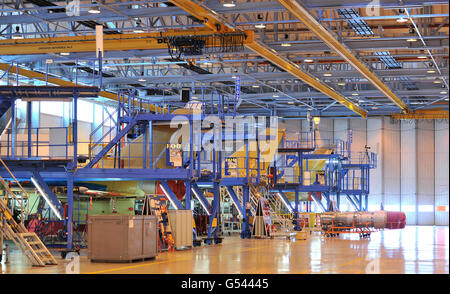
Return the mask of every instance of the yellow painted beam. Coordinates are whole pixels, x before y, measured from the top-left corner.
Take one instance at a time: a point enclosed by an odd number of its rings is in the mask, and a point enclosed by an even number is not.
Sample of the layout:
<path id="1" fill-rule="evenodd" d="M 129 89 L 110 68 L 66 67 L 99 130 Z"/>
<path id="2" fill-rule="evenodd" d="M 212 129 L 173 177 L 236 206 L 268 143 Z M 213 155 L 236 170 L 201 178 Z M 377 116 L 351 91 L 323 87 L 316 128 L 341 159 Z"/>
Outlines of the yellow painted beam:
<path id="1" fill-rule="evenodd" d="M 431 119 L 429 120 L 438 119 L 449 119 L 449 110 L 445 111 L 439 108 L 439 109 L 417 110 L 411 113 L 405 114 L 395 113 L 391 114 L 391 118 L 396 119 L 402 120 L 413 119 Z"/>
<path id="2" fill-rule="evenodd" d="M 45 81 L 46 79 L 45 74 L 25 69 L 18 67 L 14 66 L 9 69 L 10 64 L 0 63 L 0 70 L 5 71 L 10 70 L 10 72 L 14 74 L 18 71 L 19 75 L 38 80 Z M 61 86 L 75 87 L 78 86 L 74 83 L 58 78 L 49 75 L 47 79 L 48 83 Z M 118 101 L 118 95 L 114 93 L 106 91 L 100 91 L 99 96 L 113 100 Z M 163 109 L 152 104 L 148 104 L 150 111 L 156 111 L 166 113 L 168 109 Z"/>
<path id="3" fill-rule="evenodd" d="M 245 46 L 280 67 L 290 73 L 294 76 L 318 90 L 324 94 L 337 101 L 351 110 L 365 118 L 367 117 L 367 112 L 343 96 L 327 85 L 323 83 L 318 79 L 310 74 L 302 71 L 298 65 L 282 57 L 274 50 L 268 47 L 261 43 L 257 42 L 254 42 Z"/>
<path id="4" fill-rule="evenodd" d="M 405 112 L 410 112 L 409 107 L 398 97 L 368 68 L 353 54 L 349 48 L 337 40 L 334 34 L 319 23 L 314 16 L 310 14 L 306 8 L 295 0 L 279 0 L 277 1 L 301 21 L 316 35 L 331 48 L 335 50 L 340 55 L 369 81 L 387 97 Z"/>
<path id="5" fill-rule="evenodd" d="M 95 52 L 96 46 L 95 35 L 87 36 L 58 37 L 48 38 L 34 38 L 18 39 L 0 40 L 0 54 L 5 55 L 45 54 L 51 53 Z M 217 41 L 212 31 L 203 29 L 204 30 L 175 31 L 152 33 L 126 34 L 116 34 L 104 35 L 104 52 L 111 51 L 144 50 L 167 49 L 168 47 L 164 38 L 180 36 L 203 36 L 207 37 L 205 47 L 212 47 L 221 45 Z M 245 36 L 244 44 L 252 42 L 254 37 L 254 31 L 244 31 Z"/>
<path id="6" fill-rule="evenodd" d="M 246 43 L 245 46 L 259 55 L 269 60 L 273 63 L 326 95 L 342 104 L 353 111 L 365 118 L 367 117 L 367 112 L 340 94 L 330 87 L 311 75 L 302 71 L 296 64 L 282 57 L 274 50 L 257 41 Z M 200 20 L 204 21 L 204 25 L 216 32 L 238 32 L 238 30 L 227 25 L 225 21 L 216 12 L 209 9 L 203 5 L 193 0 L 168 0 L 173 4 L 188 12 L 192 15 Z"/>

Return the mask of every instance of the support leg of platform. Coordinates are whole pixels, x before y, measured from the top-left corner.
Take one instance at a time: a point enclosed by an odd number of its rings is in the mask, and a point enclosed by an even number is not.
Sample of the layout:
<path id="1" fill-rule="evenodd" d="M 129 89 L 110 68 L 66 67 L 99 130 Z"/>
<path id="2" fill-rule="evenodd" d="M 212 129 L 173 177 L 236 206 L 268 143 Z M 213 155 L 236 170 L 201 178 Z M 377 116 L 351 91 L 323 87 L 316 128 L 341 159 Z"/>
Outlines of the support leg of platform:
<path id="1" fill-rule="evenodd" d="M 243 223 L 241 235 L 241 238 L 249 238 L 251 237 L 251 233 L 249 225 L 250 209 L 249 209 L 247 204 L 249 201 L 249 189 L 248 185 L 244 185 L 243 188 L 243 208 L 245 212 L 244 218 L 243 219 Z"/>
<path id="2" fill-rule="evenodd" d="M 295 192 L 295 199 L 294 216 L 294 229 L 295 231 L 299 231 L 301 230 L 299 222 L 299 192 L 297 189 Z"/>
<path id="3" fill-rule="evenodd" d="M 67 249 L 68 251 L 72 250 L 73 246 L 73 174 L 72 172 L 68 172 L 67 177 L 67 214 L 66 219 L 67 217 Z"/>

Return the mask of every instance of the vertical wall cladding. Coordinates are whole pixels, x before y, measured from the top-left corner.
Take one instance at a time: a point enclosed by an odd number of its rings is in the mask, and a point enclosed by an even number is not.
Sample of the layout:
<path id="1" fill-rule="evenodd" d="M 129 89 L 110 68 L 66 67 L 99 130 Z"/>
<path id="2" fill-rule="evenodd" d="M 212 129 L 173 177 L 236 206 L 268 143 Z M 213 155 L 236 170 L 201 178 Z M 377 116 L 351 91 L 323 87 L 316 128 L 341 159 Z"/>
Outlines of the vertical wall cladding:
<path id="1" fill-rule="evenodd" d="M 328 144 L 333 140 L 334 134 L 334 129 L 333 124 L 334 120 L 332 119 L 321 119 L 316 133 L 317 139 L 324 144 Z"/>
<path id="2" fill-rule="evenodd" d="M 348 130 L 352 129 L 353 135 L 352 152 L 364 151 L 364 145 L 371 147 L 370 151 L 377 153 L 378 159 L 378 167 L 370 171 L 370 183 L 369 210 L 379 210 L 381 202 L 386 210 L 399 210 L 406 213 L 408 224 L 429 225 L 448 225 L 449 209 L 449 121 L 414 120 L 392 121 L 390 117 L 375 117 L 363 120 L 357 118 L 343 119 L 321 119 L 317 134 L 318 138 L 348 140 Z M 307 120 L 303 119 L 299 122 L 290 122 L 288 128 L 297 128 L 301 125 L 303 130 L 307 130 L 309 126 Z M 345 210 L 345 199 L 341 204 Z"/>
<path id="3" fill-rule="evenodd" d="M 434 224 L 434 209 L 435 185 L 434 180 L 435 166 L 434 150 L 435 152 L 434 141 L 434 121 L 424 120 L 418 120 L 417 123 L 417 191 L 418 195 L 417 199 L 418 211 L 418 225 L 430 225 Z"/>
<path id="4" fill-rule="evenodd" d="M 383 182 L 383 153 L 382 142 L 383 118 L 369 118 L 367 121 L 367 145 L 371 146 L 373 152 L 377 153 L 378 158 L 377 169 L 370 169 L 370 183 L 369 190 L 370 188 L 369 203 L 368 210 L 376 210 L 380 208 L 380 205 L 383 200 L 383 193 L 384 189 Z"/>
<path id="5" fill-rule="evenodd" d="M 352 140 L 351 151 L 354 152 L 364 152 L 366 148 L 364 148 L 367 143 L 367 135 L 366 137 L 367 129 L 367 120 L 365 120 L 357 118 L 354 118 L 350 119 L 350 125 L 349 127 L 352 131 Z M 369 150 L 373 152 L 373 148 Z M 368 146 L 372 148 L 374 146 Z"/>
<path id="6" fill-rule="evenodd" d="M 89 153 L 89 136 L 92 131 L 92 124 L 87 122 L 79 121 L 78 122 L 78 154 L 87 156 Z"/>
<path id="7" fill-rule="evenodd" d="M 347 141 L 348 137 L 349 123 L 349 119 L 335 119 L 333 125 L 334 123 L 334 139 L 336 140 L 340 140 Z"/>
<path id="8" fill-rule="evenodd" d="M 417 173 L 416 156 L 417 152 L 416 139 L 416 120 L 401 120 L 401 148 L 400 152 L 401 170 L 401 187 L 400 210 L 405 212 L 407 224 L 417 224 L 417 208 L 416 204 L 417 192 Z"/>
<path id="9" fill-rule="evenodd" d="M 435 225 L 449 225 L 449 121 L 435 121 Z"/>
<path id="10" fill-rule="evenodd" d="M 310 126 L 308 120 L 306 119 L 302 119 L 300 122 L 301 131 L 304 132 L 308 132 L 310 130 Z"/>
<path id="11" fill-rule="evenodd" d="M 60 117 L 47 114 L 40 113 L 39 120 L 39 127 L 42 128 L 58 127 L 62 127 L 62 118 Z"/>
<path id="12" fill-rule="evenodd" d="M 392 121 L 390 117 L 384 117 L 383 140 L 383 154 L 382 158 L 383 164 L 383 175 L 384 195 L 384 199 L 383 203 L 386 210 L 396 211 L 400 210 L 400 121 Z"/>

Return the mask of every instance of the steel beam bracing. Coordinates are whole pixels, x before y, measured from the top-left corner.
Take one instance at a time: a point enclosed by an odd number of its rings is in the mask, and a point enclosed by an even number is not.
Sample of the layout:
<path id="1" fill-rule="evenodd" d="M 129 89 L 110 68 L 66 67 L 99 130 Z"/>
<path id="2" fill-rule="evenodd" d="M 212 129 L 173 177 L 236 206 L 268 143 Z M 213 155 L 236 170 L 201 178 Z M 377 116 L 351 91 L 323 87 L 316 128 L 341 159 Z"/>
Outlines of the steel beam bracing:
<path id="1" fill-rule="evenodd" d="M 353 54 L 347 46 L 337 40 L 336 36 L 317 21 L 315 17 L 308 12 L 307 8 L 302 5 L 295 0 L 278 0 L 285 8 L 299 19 L 316 35 L 331 48 L 348 62 L 384 94 L 406 113 L 410 112 L 409 107 L 398 97 L 367 67 Z"/>
<path id="2" fill-rule="evenodd" d="M 0 70 L 6 71 L 8 70 L 13 73 L 17 73 L 18 75 L 42 81 L 46 81 L 51 84 L 60 85 L 58 86 L 76 87 L 78 84 L 48 75 L 47 74 L 21 68 L 16 66 L 12 66 L 9 64 L 4 63 L 0 63 Z M 118 99 L 118 94 L 107 91 L 101 91 L 97 94 L 102 97 L 117 101 Z M 148 106 L 151 111 L 155 111 L 167 113 L 167 109 L 163 109 L 152 104 L 148 104 Z"/>
<path id="3" fill-rule="evenodd" d="M 16 55 L 62 53 L 96 52 L 96 35 L 89 35 L 87 36 L 59 37 L 43 38 L 10 39 L 4 40 L 0 40 L 0 51 L 2 55 Z M 105 35 L 103 39 L 105 52 L 110 51 L 147 50 L 168 49 L 167 39 L 173 37 L 205 37 L 205 47 L 213 47 L 218 46 L 217 41 L 217 37 L 210 30 L 197 30 L 177 31 L 173 32 L 121 34 Z M 254 31 L 244 31 L 246 38 L 243 40 L 244 44 L 253 42 L 254 38 Z"/>
<path id="4" fill-rule="evenodd" d="M 323 93 L 342 104 L 346 107 L 362 116 L 363 118 L 367 118 L 367 112 L 337 92 L 332 88 L 313 76 L 301 70 L 299 66 L 285 58 L 281 57 L 276 51 L 257 41 L 255 41 L 249 44 L 245 44 L 245 46 L 259 55 L 267 59 L 284 70 Z M 199 20 L 206 26 L 218 33 L 237 32 L 238 30 L 229 25 L 223 18 L 214 11 L 209 9 L 204 5 L 191 0 L 170 0 L 171 3 L 188 12 Z"/>

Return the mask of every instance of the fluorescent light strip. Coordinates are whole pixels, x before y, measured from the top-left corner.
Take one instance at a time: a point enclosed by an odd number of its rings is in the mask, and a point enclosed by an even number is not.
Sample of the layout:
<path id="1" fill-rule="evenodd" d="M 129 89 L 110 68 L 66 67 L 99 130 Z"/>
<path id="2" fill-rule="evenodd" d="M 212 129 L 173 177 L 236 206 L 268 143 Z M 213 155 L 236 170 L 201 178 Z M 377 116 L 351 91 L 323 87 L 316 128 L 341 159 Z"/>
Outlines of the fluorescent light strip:
<path id="1" fill-rule="evenodd" d="M 284 199 L 280 193 L 276 193 L 281 200 L 288 209 L 290 213 L 293 213 L 291 206 L 286 203 Z"/>
<path id="2" fill-rule="evenodd" d="M 59 220 L 63 220 L 63 218 L 60 213 L 56 208 L 53 203 L 52 203 L 48 197 L 44 192 L 41 187 L 33 177 L 31 177 L 31 180 L 37 189 L 46 201 L 47 203 L 58 218 Z"/>
<path id="3" fill-rule="evenodd" d="M 166 196 L 172 205 L 173 206 L 174 206 L 177 211 L 178 209 L 178 208 L 175 204 L 169 193 L 168 193 L 162 184 L 160 184 L 160 186 Z"/>
<path id="4" fill-rule="evenodd" d="M 211 215 L 209 211 L 209 209 L 207 209 L 205 205 L 202 200 L 201 200 L 199 196 L 194 188 L 191 188 L 191 190 L 197 198 L 204 209 L 207 213 L 209 217 Z"/>

